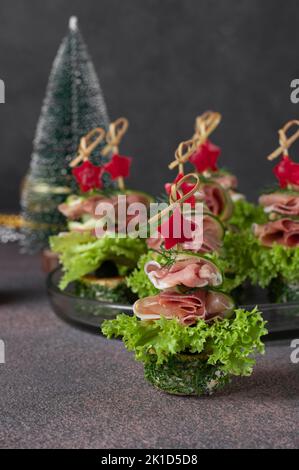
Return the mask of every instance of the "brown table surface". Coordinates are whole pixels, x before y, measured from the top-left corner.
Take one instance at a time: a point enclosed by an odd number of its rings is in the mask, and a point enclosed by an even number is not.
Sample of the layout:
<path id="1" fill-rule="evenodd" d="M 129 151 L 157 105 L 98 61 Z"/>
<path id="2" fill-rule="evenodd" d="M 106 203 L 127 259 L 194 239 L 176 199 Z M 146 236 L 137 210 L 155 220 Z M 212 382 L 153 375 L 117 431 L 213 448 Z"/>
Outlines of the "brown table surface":
<path id="1" fill-rule="evenodd" d="M 299 400 L 299 364 L 292 364 L 290 360 L 290 340 L 268 343 L 265 356 L 259 357 L 253 375 L 249 378 L 235 378 L 225 390 L 207 398 L 194 398 L 170 396 L 154 389 L 143 378 L 142 365 L 135 362 L 119 341 L 113 341 L 74 328 L 56 317 L 49 305 L 45 290 L 45 275 L 40 271 L 40 258 L 20 255 L 15 245 L 0 245 L 1 272 L 0 295 L 0 338 L 5 341 L 6 363 L 0 365 L 0 448 L 32 448 L 231 448 L 293 448 L 299 446 Z"/>

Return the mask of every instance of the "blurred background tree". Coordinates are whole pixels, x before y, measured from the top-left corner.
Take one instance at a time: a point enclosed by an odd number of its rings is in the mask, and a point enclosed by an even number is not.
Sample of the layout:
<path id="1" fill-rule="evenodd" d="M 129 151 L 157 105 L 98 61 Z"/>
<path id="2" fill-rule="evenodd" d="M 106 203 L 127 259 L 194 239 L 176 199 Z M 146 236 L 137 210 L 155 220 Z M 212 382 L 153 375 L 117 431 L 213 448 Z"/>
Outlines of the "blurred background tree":
<path id="1" fill-rule="evenodd" d="M 34 141 L 30 167 L 24 182 L 22 193 L 22 214 L 24 221 L 21 238 L 22 251 L 29 253 L 34 253 L 46 247 L 48 243 L 48 237 L 64 228 L 65 218 L 58 212 L 57 207 L 75 188 L 75 183 L 72 177 L 69 163 L 76 153 L 80 139 L 84 135 L 94 127 L 102 127 L 107 130 L 109 122 L 105 103 L 97 75 L 85 44 L 77 25 L 77 18 L 71 17 L 69 23 L 69 30 L 62 42 L 53 64 L 41 113 L 38 123 Z M 98 164 L 99 146 L 96 151 Z"/>

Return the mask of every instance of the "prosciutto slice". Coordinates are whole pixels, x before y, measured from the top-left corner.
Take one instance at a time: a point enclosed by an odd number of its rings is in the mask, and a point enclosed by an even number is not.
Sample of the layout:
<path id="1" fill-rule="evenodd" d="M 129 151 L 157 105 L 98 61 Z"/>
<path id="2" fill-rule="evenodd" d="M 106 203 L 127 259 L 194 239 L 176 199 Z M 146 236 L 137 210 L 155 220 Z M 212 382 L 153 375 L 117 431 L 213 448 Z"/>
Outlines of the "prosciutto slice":
<path id="1" fill-rule="evenodd" d="M 153 236 L 146 239 L 146 243 L 149 249 L 155 250 L 156 251 L 160 251 L 161 246 L 163 242 L 163 239 L 161 235 L 157 231 Z"/>
<path id="2" fill-rule="evenodd" d="M 151 261 L 146 264 L 144 268 L 145 272 L 154 286 L 158 289 L 165 289 L 175 287 L 181 285 L 191 288 L 196 288 L 208 286 L 219 286 L 222 282 L 222 276 L 215 264 L 205 259 L 194 256 L 178 255 L 173 265 L 169 267 L 161 267 L 161 265 L 155 261 Z"/>
<path id="3" fill-rule="evenodd" d="M 202 189 L 203 189 L 205 197 L 204 196 L 204 201 L 207 207 L 212 214 L 219 217 L 224 220 L 226 220 L 231 217 L 233 208 L 230 198 L 229 194 L 220 184 L 211 182 L 203 185 Z"/>
<path id="4" fill-rule="evenodd" d="M 254 225 L 254 233 L 258 238 L 263 246 L 271 247 L 275 243 L 288 247 L 295 247 L 299 246 L 299 221 L 297 222 L 291 219 L 285 218 L 275 220 L 262 225 Z"/>
<path id="5" fill-rule="evenodd" d="M 221 223 L 216 220 L 208 214 L 204 214 L 203 219 L 203 233 L 202 244 L 199 250 L 197 241 L 189 241 L 182 244 L 182 249 L 201 253 L 205 253 L 210 252 L 219 251 L 222 245 L 222 240 L 223 232 L 222 228 Z M 163 242 L 162 236 L 158 232 L 152 237 L 147 239 L 146 242 L 149 248 L 154 250 L 159 251 Z"/>
<path id="6" fill-rule="evenodd" d="M 85 199 L 78 198 L 77 200 L 75 199 L 70 203 L 63 203 L 58 206 L 58 210 L 65 216 L 70 220 L 74 220 L 78 219 L 83 216 L 81 215 L 88 214 L 94 215 L 95 210 L 96 206 L 99 202 L 104 200 L 104 198 L 102 195 L 93 196 L 89 198 Z"/>
<path id="7" fill-rule="evenodd" d="M 221 319 L 230 315 L 234 306 L 232 299 L 228 296 L 220 292 L 197 290 L 190 294 L 181 294 L 171 288 L 154 296 L 147 297 L 139 300 L 134 304 L 133 309 L 136 316 L 142 320 L 155 320 L 161 317 L 168 319 L 176 318 L 184 325 L 188 326 L 196 323 L 198 319 L 202 319 L 208 322 L 219 318 Z"/>
<path id="8" fill-rule="evenodd" d="M 196 240 L 194 244 L 194 242 L 186 242 L 182 245 L 183 249 L 188 250 L 204 253 L 210 252 L 219 251 L 222 245 L 222 237 L 223 233 L 222 231 L 222 227 L 219 222 L 212 217 L 207 214 L 203 215 L 203 234 L 202 247 L 198 251 Z"/>
<path id="9" fill-rule="evenodd" d="M 118 195 L 114 195 L 108 198 L 103 195 L 95 195 L 85 199 L 78 198 L 78 200 L 74 199 L 72 203 L 63 203 L 58 206 L 58 210 L 70 220 L 74 220 L 78 219 L 84 215 L 89 215 L 96 218 L 95 214 L 96 208 L 99 203 L 109 203 L 113 205 L 117 218 L 118 200 Z M 147 197 L 142 194 L 138 193 L 126 194 L 126 208 L 131 204 L 138 202 L 148 206 L 149 202 Z"/>
<path id="10" fill-rule="evenodd" d="M 262 195 L 259 199 L 259 203 L 263 206 L 266 213 L 274 212 L 279 213 L 285 215 L 299 216 L 299 194 L 298 196 L 291 194 L 278 192 L 276 193 Z"/>

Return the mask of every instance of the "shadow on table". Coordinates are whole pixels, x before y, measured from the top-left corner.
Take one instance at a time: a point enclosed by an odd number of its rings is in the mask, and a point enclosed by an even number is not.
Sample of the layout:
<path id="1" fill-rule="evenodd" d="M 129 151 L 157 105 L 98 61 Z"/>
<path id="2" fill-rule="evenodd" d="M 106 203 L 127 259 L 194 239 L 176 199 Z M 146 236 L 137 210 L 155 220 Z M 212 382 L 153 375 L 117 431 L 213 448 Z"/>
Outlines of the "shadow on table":
<path id="1" fill-rule="evenodd" d="M 226 397 L 234 395 L 243 395 L 248 399 L 252 399 L 256 400 L 257 396 L 261 398 L 271 398 L 271 400 L 282 400 L 280 399 L 294 400 L 299 398 L 299 364 L 290 364 L 288 363 L 284 369 L 279 369 L 284 366 L 281 364 L 275 369 L 266 367 L 260 370 L 254 371 L 252 377 L 233 377 L 231 383 L 222 390 L 217 393 L 218 398 L 219 396 Z"/>
<path id="2" fill-rule="evenodd" d="M 11 289 L 0 290 L 0 306 L 15 304 L 18 304 L 22 302 L 30 302 L 34 301 L 35 302 L 41 299 L 44 299 L 46 295 L 46 291 L 44 287 L 37 286 L 29 289 L 24 287 L 20 288 L 16 287 L 12 287 Z"/>

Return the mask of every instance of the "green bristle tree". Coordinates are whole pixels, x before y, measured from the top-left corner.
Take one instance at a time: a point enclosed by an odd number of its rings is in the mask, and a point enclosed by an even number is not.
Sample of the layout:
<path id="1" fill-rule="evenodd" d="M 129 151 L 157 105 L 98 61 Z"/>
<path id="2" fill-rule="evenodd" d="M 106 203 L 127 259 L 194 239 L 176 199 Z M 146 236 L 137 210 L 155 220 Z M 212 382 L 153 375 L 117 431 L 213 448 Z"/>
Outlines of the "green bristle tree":
<path id="1" fill-rule="evenodd" d="M 70 162 L 75 155 L 79 144 L 80 138 L 93 128 L 98 127 L 108 128 L 109 121 L 101 88 L 92 62 L 77 25 L 76 17 L 70 17 L 68 33 L 61 44 L 53 64 L 41 113 L 38 123 L 34 141 L 30 167 L 24 182 L 22 197 L 22 214 L 24 221 L 21 240 L 22 251 L 29 253 L 37 252 L 48 245 L 48 237 L 64 228 L 65 218 L 57 211 L 57 205 L 63 201 L 71 191 L 77 190 L 71 174 Z M 99 163 L 99 148 L 96 149 L 97 157 L 96 162 Z"/>

